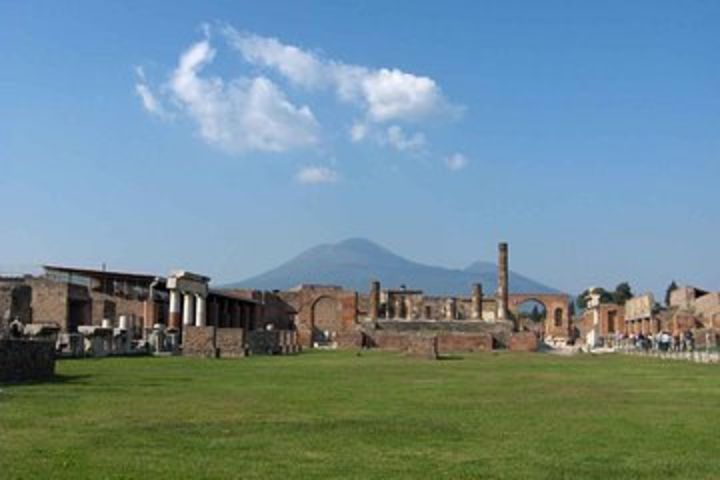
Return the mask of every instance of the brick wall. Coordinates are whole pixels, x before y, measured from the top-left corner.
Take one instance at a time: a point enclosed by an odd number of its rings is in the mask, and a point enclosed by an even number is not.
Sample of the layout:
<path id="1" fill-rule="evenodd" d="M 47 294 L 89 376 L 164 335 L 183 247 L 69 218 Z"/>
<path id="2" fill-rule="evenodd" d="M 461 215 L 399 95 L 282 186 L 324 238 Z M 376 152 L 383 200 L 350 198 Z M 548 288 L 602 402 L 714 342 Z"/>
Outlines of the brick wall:
<path id="1" fill-rule="evenodd" d="M 199 357 L 212 358 L 217 356 L 217 350 L 215 346 L 215 327 L 203 327 L 185 326 L 183 332 L 183 355 Z"/>
<path id="2" fill-rule="evenodd" d="M 512 351 L 518 351 L 533 352 L 538 350 L 539 345 L 539 341 L 534 332 L 515 332 L 510 337 L 509 349 Z"/>
<path id="3" fill-rule="evenodd" d="M 13 382 L 31 380 L 45 380 L 53 377 L 55 370 L 55 361 L 54 346 L 52 342 L 21 340 L 0 340 L 0 382 Z"/>
<path id="4" fill-rule="evenodd" d="M 135 318 L 135 328 L 142 328 L 144 322 L 145 310 L 145 302 L 137 299 L 130 299 L 118 296 L 97 292 L 91 291 L 90 296 L 92 303 L 92 325 L 101 325 L 103 319 L 109 319 L 114 327 L 118 327 L 118 317 L 121 315 L 131 316 Z"/>
<path id="5" fill-rule="evenodd" d="M 41 278 L 31 279 L 30 284 L 32 288 L 32 323 L 57 323 L 63 330 L 67 330 L 68 302 L 68 285 L 63 283 L 55 282 Z"/>
<path id="6" fill-rule="evenodd" d="M 488 333 L 443 333 L 438 335 L 438 351 L 441 353 L 461 353 L 468 352 L 491 351 L 493 348 L 493 337 Z"/>

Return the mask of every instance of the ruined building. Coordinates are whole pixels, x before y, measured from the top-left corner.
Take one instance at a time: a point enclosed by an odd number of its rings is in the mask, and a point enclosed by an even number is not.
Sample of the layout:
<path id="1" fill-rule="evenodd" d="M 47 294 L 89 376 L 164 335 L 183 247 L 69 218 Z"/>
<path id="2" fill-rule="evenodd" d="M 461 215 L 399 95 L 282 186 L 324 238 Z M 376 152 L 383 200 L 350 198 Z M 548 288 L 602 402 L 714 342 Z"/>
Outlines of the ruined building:
<path id="1" fill-rule="evenodd" d="M 305 284 L 286 291 L 224 290 L 209 288 L 209 277 L 182 270 L 173 272 L 167 276 L 46 265 L 44 276 L 13 279 L 13 303 L 8 308 L 27 325 L 57 325 L 60 331 L 58 342 L 60 350 L 74 355 L 118 353 L 129 353 L 138 349 L 159 352 L 165 351 L 204 356 L 241 356 L 248 353 L 291 352 L 303 348 L 366 347 L 399 348 L 418 339 L 431 338 L 446 350 L 488 350 L 494 348 L 534 349 L 540 336 L 547 341 L 567 341 L 570 332 L 569 297 L 564 294 L 527 294 L 509 293 L 508 244 L 500 243 L 498 247 L 498 287 L 494 295 L 486 295 L 481 284 L 468 285 L 468 294 L 455 296 L 434 296 L 406 287 L 383 289 L 379 281 L 371 281 L 368 294 L 345 289 L 340 286 Z M 519 307 L 529 299 L 543 304 L 548 314 L 536 333 L 529 333 L 518 317 Z"/>
<path id="2" fill-rule="evenodd" d="M 344 289 L 340 286 L 304 284 L 290 290 L 265 293 L 266 297 L 285 305 L 284 312 L 293 317 L 300 344 L 305 347 L 360 347 L 401 348 L 417 336 L 435 337 L 449 349 L 482 350 L 511 347 L 512 338 L 519 339 L 524 328 L 517 320 L 519 306 L 530 299 L 542 303 L 548 313 L 540 332 L 549 341 L 567 342 L 570 332 L 569 297 L 564 294 L 509 294 L 508 245 L 502 242 L 498 248 L 498 287 L 494 295 L 486 297 L 481 284 L 469 285 L 469 295 L 447 296 L 426 295 L 420 290 L 404 287 L 384 290 L 379 281 L 371 281 L 368 294 Z M 236 290 L 240 294 L 257 297 L 261 293 L 245 290 Z"/>

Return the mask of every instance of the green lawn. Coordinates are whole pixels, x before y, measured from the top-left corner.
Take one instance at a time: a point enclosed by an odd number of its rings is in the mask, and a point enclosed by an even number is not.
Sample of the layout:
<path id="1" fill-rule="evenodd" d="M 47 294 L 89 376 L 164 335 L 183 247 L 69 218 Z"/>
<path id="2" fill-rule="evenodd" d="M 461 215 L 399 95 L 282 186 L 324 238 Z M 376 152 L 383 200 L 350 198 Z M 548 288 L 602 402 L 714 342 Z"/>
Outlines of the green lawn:
<path id="1" fill-rule="evenodd" d="M 60 361 L 58 382 L 0 387 L 0 478 L 243 478 L 247 479 L 368 478 L 540 478 L 555 479 L 720 478 L 720 366 L 616 356 L 582 356 L 567 358 L 538 354 L 478 354 L 440 361 L 419 360 L 388 353 L 317 352 L 287 357 L 255 357 L 238 360 L 209 360 L 178 358 L 125 358 Z"/>

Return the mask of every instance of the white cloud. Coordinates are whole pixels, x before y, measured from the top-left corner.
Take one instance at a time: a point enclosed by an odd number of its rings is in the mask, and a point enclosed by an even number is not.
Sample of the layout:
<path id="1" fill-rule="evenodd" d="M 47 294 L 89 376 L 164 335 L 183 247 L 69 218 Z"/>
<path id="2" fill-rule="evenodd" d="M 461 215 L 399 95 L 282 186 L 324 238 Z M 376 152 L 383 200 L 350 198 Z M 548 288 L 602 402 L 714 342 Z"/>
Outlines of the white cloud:
<path id="1" fill-rule="evenodd" d="M 298 107 L 289 102 L 284 93 L 270 80 L 262 76 L 251 78 L 240 78 L 227 82 L 218 77 L 201 77 L 202 69 L 213 61 L 216 53 L 207 39 L 197 43 L 183 53 L 169 83 L 170 92 L 188 114 L 199 126 L 201 136 L 208 142 L 232 153 L 242 154 L 250 151 L 281 152 L 296 148 L 307 147 L 316 144 L 318 124 L 310 108 L 306 106 Z"/>
<path id="2" fill-rule="evenodd" d="M 353 142 L 359 142 L 365 139 L 368 132 L 368 128 L 366 124 L 358 122 L 351 127 L 350 132 L 350 137 Z"/>
<path id="3" fill-rule="evenodd" d="M 146 84 L 142 83 L 137 83 L 135 87 L 136 93 L 141 99 L 144 109 L 150 113 L 155 114 L 159 114 L 161 110 L 159 103 L 150 89 Z"/>
<path id="4" fill-rule="evenodd" d="M 276 69 L 293 82 L 304 87 L 316 87 L 324 82 L 324 67 L 319 59 L 312 53 L 304 51 L 294 46 L 283 44 L 274 38 L 264 37 L 252 34 L 242 34 L 227 26 L 224 30 L 231 44 L 240 52 L 248 63 L 259 65 Z"/>
<path id="5" fill-rule="evenodd" d="M 445 108 L 445 102 L 435 82 L 429 78 L 406 73 L 396 69 L 381 69 L 366 76 L 363 80 L 362 86 L 364 95 L 368 105 L 368 112 L 371 118 L 379 122 L 393 120 L 418 120 L 436 113 L 441 113 Z"/>
<path id="6" fill-rule="evenodd" d="M 385 68 L 375 69 L 323 58 L 319 55 L 292 45 L 284 44 L 277 39 L 239 32 L 231 27 L 224 27 L 223 32 L 232 46 L 237 49 L 248 63 L 275 70 L 294 84 L 311 89 L 329 87 L 333 88 L 340 99 L 360 105 L 369 120 L 380 123 L 390 121 L 419 121 L 432 116 L 443 115 L 454 110 L 444 97 L 437 83 L 431 78 L 404 72 L 396 68 L 389 69 Z"/>
<path id="7" fill-rule="evenodd" d="M 291 98 L 293 94 L 302 94 L 305 102 L 314 102 L 319 94 L 330 94 L 338 104 L 354 111 L 355 121 L 348 132 L 351 142 L 369 142 L 403 152 L 418 153 L 426 150 L 428 142 L 424 134 L 408 127 L 432 118 L 441 117 L 461 110 L 448 102 L 437 82 L 429 77 L 406 72 L 398 68 L 377 68 L 350 64 L 325 57 L 322 53 L 285 43 L 275 38 L 240 32 L 228 26 L 218 28 L 220 40 L 241 56 L 248 71 L 243 75 L 228 78 L 210 72 L 217 53 L 210 37 L 215 27 L 203 25 L 204 38 L 182 52 L 166 83 L 155 86 L 148 82 L 142 68 L 137 68 L 135 91 L 147 112 L 168 119 L 187 117 L 197 125 L 199 137 L 210 144 L 232 154 L 241 155 L 251 152 L 283 152 L 316 146 L 320 141 L 320 126 L 311 107 Z M 303 183 L 322 183 L 337 181 L 336 171 L 322 167 L 306 167 L 298 173 L 297 180 Z M 457 154 L 445 160 L 450 169 L 459 169 L 465 167 L 466 159 Z"/>
<path id="8" fill-rule="evenodd" d="M 302 168 L 297 174 L 295 179 L 302 184 L 310 184 L 333 183 L 338 180 L 338 174 L 333 170 L 326 167 L 312 166 Z"/>
<path id="9" fill-rule="evenodd" d="M 426 145 L 426 141 L 425 136 L 421 133 L 416 133 L 412 135 L 407 135 L 401 127 L 397 125 L 393 125 L 387 128 L 386 136 L 383 140 L 398 151 L 415 151 L 422 150 Z"/>
<path id="10" fill-rule="evenodd" d="M 462 169 L 466 167 L 468 163 L 468 159 L 464 155 L 460 153 L 455 153 L 443 159 L 447 167 L 447 168 L 453 171 L 457 171 Z"/>
<path id="11" fill-rule="evenodd" d="M 145 73 L 142 67 L 136 67 L 135 70 L 138 80 L 135 86 L 135 92 L 141 99 L 143 107 L 147 112 L 162 117 L 167 117 L 168 115 L 164 108 L 150 87 L 148 86 Z"/>

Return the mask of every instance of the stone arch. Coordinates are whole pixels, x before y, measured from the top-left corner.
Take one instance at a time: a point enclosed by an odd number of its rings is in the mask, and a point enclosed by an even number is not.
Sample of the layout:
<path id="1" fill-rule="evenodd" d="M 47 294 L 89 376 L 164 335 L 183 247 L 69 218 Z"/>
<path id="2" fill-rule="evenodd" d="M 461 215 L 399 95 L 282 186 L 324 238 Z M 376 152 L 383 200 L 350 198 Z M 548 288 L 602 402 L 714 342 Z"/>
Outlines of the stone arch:
<path id="1" fill-rule="evenodd" d="M 545 305 L 547 314 L 544 326 L 544 336 L 556 338 L 569 338 L 570 326 L 569 309 L 570 297 L 562 293 L 544 293 L 540 294 L 509 294 L 509 307 L 511 312 L 515 313 L 518 306 L 528 300 L 535 300 Z"/>
<path id="2" fill-rule="evenodd" d="M 334 297 L 324 295 L 317 298 L 313 303 L 311 309 L 312 343 L 324 344 L 332 342 L 337 332 L 342 330 L 342 307 L 340 302 Z"/>
<path id="3" fill-rule="evenodd" d="M 510 301 L 510 306 L 509 310 L 514 317 L 517 328 L 521 330 L 532 330 L 541 333 L 544 329 L 544 325 L 550 312 L 547 305 L 542 300 L 532 296 L 528 296 Z M 537 321 L 533 321 L 527 307 L 535 307 L 540 306 L 540 317 Z"/>

